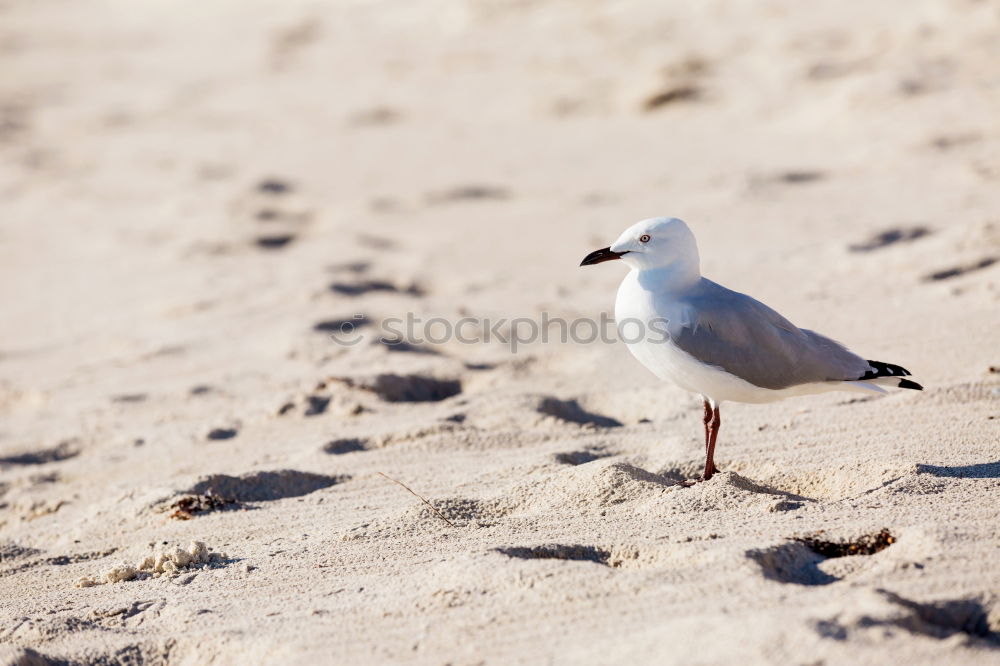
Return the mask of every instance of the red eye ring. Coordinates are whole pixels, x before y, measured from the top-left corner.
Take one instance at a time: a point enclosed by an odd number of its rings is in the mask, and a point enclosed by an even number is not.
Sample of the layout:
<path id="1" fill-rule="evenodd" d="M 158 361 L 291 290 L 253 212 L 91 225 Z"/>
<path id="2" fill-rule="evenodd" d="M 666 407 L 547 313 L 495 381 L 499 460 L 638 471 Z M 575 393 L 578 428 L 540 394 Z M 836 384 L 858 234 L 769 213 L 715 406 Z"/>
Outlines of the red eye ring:
<path id="1" fill-rule="evenodd" d="M 639 237 L 639 241 L 642 243 L 646 243 L 651 239 L 650 235 L 646 234 L 644 234 Z"/>

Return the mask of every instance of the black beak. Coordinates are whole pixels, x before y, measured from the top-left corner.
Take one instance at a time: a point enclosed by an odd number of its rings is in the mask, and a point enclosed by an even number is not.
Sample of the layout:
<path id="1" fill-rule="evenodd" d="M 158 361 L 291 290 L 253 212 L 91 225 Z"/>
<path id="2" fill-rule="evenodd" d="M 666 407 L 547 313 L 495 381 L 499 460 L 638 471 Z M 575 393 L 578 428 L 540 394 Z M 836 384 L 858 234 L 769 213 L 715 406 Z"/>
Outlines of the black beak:
<path id="1" fill-rule="evenodd" d="M 593 265 L 612 260 L 616 260 L 629 251 L 618 253 L 611 250 L 609 246 L 590 253 L 584 258 L 580 265 L 581 266 Z"/>

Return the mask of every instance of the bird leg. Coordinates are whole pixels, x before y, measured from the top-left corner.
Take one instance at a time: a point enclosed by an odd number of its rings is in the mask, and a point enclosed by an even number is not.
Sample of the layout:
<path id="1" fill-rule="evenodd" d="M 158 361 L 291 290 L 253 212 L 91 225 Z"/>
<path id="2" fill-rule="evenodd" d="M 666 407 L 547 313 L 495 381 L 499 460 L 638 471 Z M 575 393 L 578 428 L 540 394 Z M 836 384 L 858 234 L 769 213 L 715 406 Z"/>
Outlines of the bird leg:
<path id="1" fill-rule="evenodd" d="M 705 398 L 704 403 L 703 422 L 705 430 L 705 439 L 706 461 L 703 477 L 699 481 L 708 481 L 718 470 L 714 463 L 714 451 L 719 427 L 721 420 L 718 406 L 715 402 Z M 690 487 L 698 482 L 694 480 L 685 480 L 677 484 L 683 487 Z"/>
<path id="2" fill-rule="evenodd" d="M 706 399 L 704 402 L 704 410 L 703 421 L 705 429 L 706 460 L 703 478 L 706 481 L 710 479 L 714 473 L 718 471 L 714 463 L 714 453 L 716 441 L 721 420 L 719 409 L 717 405 Z"/>
<path id="3" fill-rule="evenodd" d="M 703 423 L 705 434 L 705 446 L 706 456 L 707 456 L 710 443 L 710 424 L 713 418 L 714 412 L 713 408 L 707 399 L 704 399 L 703 408 Z"/>

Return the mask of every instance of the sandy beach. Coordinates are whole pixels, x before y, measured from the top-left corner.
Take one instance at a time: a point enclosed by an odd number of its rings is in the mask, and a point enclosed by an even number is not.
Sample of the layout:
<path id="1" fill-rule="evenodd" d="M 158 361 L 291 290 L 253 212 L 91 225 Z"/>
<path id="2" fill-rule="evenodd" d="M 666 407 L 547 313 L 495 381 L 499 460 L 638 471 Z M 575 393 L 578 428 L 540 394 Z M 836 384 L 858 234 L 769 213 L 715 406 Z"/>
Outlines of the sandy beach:
<path id="1" fill-rule="evenodd" d="M 214 2 L 0 1 L 0 664 L 858 664 L 1000 664 L 1000 14 L 995 3 L 967 0 L 874 3 L 505 1 Z M 758 405 L 726 403 L 713 480 L 682 487 L 703 465 L 701 398 L 659 381 L 615 341 L 590 340 L 589 323 L 608 321 L 625 266 L 578 267 L 581 259 L 637 220 L 660 215 L 683 217 L 698 236 L 703 273 L 872 358 L 908 367 L 926 390 L 827 394 Z M 406 344 L 390 344 L 385 333 L 407 329 Z M 528 334 L 545 317 L 550 336 Z"/>

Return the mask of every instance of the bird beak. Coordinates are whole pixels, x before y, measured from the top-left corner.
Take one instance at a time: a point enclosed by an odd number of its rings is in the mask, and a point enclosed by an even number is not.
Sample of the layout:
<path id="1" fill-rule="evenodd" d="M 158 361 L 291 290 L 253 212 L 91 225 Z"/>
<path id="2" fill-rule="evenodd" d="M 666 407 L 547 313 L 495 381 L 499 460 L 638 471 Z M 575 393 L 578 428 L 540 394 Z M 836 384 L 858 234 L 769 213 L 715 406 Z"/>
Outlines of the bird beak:
<path id="1" fill-rule="evenodd" d="M 611 250 L 609 246 L 590 253 L 584 258 L 580 265 L 581 266 L 593 265 L 612 260 L 616 260 L 629 251 L 617 252 Z"/>

